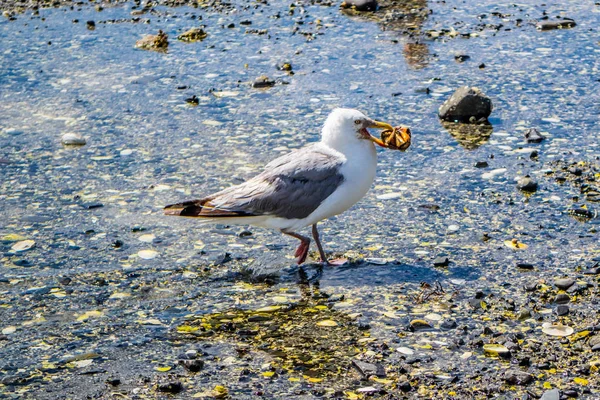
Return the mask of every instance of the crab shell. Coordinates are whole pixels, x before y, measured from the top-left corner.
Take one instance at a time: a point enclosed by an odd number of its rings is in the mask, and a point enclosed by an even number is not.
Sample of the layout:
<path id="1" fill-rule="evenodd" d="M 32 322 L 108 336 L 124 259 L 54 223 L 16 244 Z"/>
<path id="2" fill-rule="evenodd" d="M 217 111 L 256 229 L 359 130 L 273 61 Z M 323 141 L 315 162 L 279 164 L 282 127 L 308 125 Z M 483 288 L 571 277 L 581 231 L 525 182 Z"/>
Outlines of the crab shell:
<path id="1" fill-rule="evenodd" d="M 405 151 L 410 147 L 411 141 L 411 132 L 409 128 L 405 127 L 398 126 L 391 130 L 386 130 L 381 132 L 381 139 L 389 149 L 396 150 Z"/>

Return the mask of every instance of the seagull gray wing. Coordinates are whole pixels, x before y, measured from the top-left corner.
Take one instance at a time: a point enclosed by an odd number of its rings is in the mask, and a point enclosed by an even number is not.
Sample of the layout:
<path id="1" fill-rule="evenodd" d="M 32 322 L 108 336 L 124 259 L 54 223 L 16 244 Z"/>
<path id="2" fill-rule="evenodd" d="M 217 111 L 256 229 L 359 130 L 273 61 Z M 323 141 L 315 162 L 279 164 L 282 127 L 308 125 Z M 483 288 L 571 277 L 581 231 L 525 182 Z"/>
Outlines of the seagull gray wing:
<path id="1" fill-rule="evenodd" d="M 212 217 L 274 216 L 289 219 L 302 219 L 308 216 L 343 183 L 344 177 L 340 171 L 345 159 L 342 155 L 317 144 L 314 144 L 287 154 L 274 160 L 267 165 L 262 173 L 240 185 L 234 186 L 200 200 L 176 204 L 165 208 L 165 213 L 185 216 Z"/>

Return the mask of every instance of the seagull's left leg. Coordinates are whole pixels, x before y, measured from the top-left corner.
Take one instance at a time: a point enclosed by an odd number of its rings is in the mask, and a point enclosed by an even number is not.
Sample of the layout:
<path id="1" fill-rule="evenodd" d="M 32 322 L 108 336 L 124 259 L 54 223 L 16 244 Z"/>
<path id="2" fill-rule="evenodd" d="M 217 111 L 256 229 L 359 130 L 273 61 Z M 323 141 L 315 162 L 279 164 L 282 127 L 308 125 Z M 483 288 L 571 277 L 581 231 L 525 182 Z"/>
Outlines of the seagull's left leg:
<path id="1" fill-rule="evenodd" d="M 308 255 L 310 244 L 310 239 L 302 235 L 292 232 L 282 230 L 281 232 L 287 235 L 291 236 L 300 240 L 301 242 L 296 250 L 295 254 L 296 260 L 298 265 L 303 264 L 306 259 Z"/>
<path id="2" fill-rule="evenodd" d="M 318 248 L 321 259 L 321 262 L 325 265 L 341 265 L 345 264 L 348 260 L 344 258 L 336 259 L 332 260 L 328 260 L 321 244 L 319 234 L 317 227 L 317 223 L 312 225 L 312 234 Z"/>

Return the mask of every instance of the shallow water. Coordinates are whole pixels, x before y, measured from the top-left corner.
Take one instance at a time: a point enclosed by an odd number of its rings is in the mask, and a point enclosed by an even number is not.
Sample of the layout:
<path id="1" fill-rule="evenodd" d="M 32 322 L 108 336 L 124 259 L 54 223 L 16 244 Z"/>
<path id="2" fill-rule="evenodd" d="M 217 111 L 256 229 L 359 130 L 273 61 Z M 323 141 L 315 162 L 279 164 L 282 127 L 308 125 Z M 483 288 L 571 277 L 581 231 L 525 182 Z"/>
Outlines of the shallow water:
<path id="1" fill-rule="evenodd" d="M 60 336 L 63 331 L 82 324 L 76 317 L 94 308 L 128 325 L 113 328 L 122 335 L 136 325 L 132 309 L 160 319 L 166 330 L 182 323 L 185 314 L 201 315 L 235 308 L 252 309 L 271 304 L 277 292 L 295 293 L 290 302 L 301 298 L 291 257 L 295 243 L 280 234 L 253 228 L 251 237 L 237 237 L 240 227 L 208 227 L 162 216 L 163 205 L 199 196 L 248 179 L 272 158 L 316 140 L 328 111 L 339 106 L 358 108 L 374 119 L 411 126 L 414 142 L 407 153 L 380 150 L 378 177 L 367 197 L 349 211 L 320 225 L 326 250 L 360 260 L 342 269 L 325 269 L 319 279 L 321 291 L 355 300 L 344 306 L 371 319 L 371 336 L 393 341 L 409 319 L 435 309 L 400 312 L 399 318 L 379 317 L 421 290 L 419 283 L 441 281 L 460 307 L 480 288 L 527 303 L 516 288 L 529 279 L 552 279 L 590 266 L 598 255 L 598 218 L 580 221 L 567 212 L 575 204 L 598 208 L 581 195 L 577 182 L 558 183 L 546 172 L 558 169 L 553 161 L 598 163 L 600 128 L 598 6 L 590 3 L 572 4 L 526 2 L 516 5 L 446 1 L 395 7 L 408 16 L 396 23 L 383 22 L 391 7 L 372 14 L 341 13 L 337 7 L 297 2 L 290 16 L 290 4 L 236 3 L 226 12 L 214 4 L 204 8 L 158 6 L 142 16 L 132 16 L 130 2 L 96 11 L 92 7 L 41 9 L 38 17 L 28 12 L 0 20 L 0 220 L 0 236 L 18 234 L 37 243 L 32 250 L 15 255 L 8 240 L 2 242 L 0 300 L 6 313 L 1 326 L 19 327 L 2 352 L 14 367 L 23 362 L 17 346 Z M 441 103 L 461 85 L 477 86 L 493 100 L 492 136 L 477 142 L 452 136 L 435 116 Z M 235 273 L 248 268 L 266 272 L 282 270 L 279 282 L 241 300 L 229 291 L 248 277 Z M 108 338 L 69 345 L 65 340 L 27 355 L 33 365 L 45 359 L 98 347 L 111 354 L 114 343 Z M 162 28 L 169 36 L 168 53 L 133 49 L 137 40 Z M 539 32 L 534 27 L 545 11 L 549 17 L 571 17 L 577 22 L 576 28 Z M 149 351 L 171 360 L 178 354 L 143 328 L 132 333 L 132 340 L 147 338 Z M 77 290 L 62 297 L 26 292 L 31 287 L 62 288 L 56 281 L 63 276 L 73 277 Z M 311 382 L 300 388 L 284 379 L 260 389 L 274 397 L 302 389 L 306 396 L 316 395 Z M 531 197 L 516 190 L 515 179 L 529 173 L 541 186 Z M 209 35 L 201 42 L 183 43 L 175 36 L 201 24 Z M 570 322 L 580 328 L 598 322 L 588 318 L 598 306 L 580 302 L 578 319 Z M 85 147 L 62 147 L 60 136 L 69 131 L 87 138 Z M 540 144 L 524 144 L 523 131 L 535 126 L 548 138 Z M 144 354 L 125 369 L 157 374 Z M 262 74 L 278 81 L 269 89 L 252 89 L 251 82 Z M 354 390 L 362 384 L 345 381 L 323 384 L 336 390 Z M 213 387 L 217 379 L 209 374 L 188 388 Z M 437 355 L 442 373 L 459 352 Z M 433 259 L 443 254 L 453 261 L 448 268 L 433 268 Z M 517 252 L 503 243 L 514 238 L 530 246 Z M 143 248 L 158 251 L 158 257 L 146 261 L 137 255 Z M 523 272 L 513 266 L 520 261 L 535 264 L 535 272 Z M 293 76 L 275 68 L 284 61 L 293 64 Z M 250 384 L 239 384 L 229 391 L 243 397 Z M 386 258 L 386 266 L 360 262 L 363 258 Z M 127 298 L 97 299 L 115 292 L 132 294 Z M 234 260 L 213 266 L 226 251 Z M 196 107 L 185 103 L 193 94 L 200 100 Z M 476 323 L 455 309 L 457 320 Z M 463 63 L 454 60 L 459 53 L 471 56 Z M 54 382 L 48 387 L 60 391 L 66 383 Z M 488 161 L 489 168 L 474 168 L 477 161 Z M 249 30 L 268 29 L 268 34 L 245 33 Z M 434 40 L 430 32 L 450 31 Z M 86 29 L 87 20 L 95 20 L 95 30 Z M 108 285 L 92 284 L 101 275 Z M 106 365 L 120 358 L 107 356 Z"/>

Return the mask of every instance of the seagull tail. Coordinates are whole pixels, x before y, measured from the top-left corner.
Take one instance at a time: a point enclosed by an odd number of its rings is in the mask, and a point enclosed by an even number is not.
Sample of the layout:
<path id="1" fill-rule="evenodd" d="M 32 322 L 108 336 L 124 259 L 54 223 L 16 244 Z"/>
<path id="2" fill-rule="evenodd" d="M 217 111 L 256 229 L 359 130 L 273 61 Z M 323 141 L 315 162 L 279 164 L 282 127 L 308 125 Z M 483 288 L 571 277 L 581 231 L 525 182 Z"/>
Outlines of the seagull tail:
<path id="1" fill-rule="evenodd" d="M 188 201 L 180 203 L 168 205 L 164 208 L 164 214 L 167 215 L 189 217 L 200 217 L 203 210 L 203 205 L 206 201 L 198 200 Z"/>
<path id="2" fill-rule="evenodd" d="M 233 218 L 248 217 L 254 217 L 256 215 L 243 211 L 230 210 L 218 207 L 210 203 L 210 198 L 208 199 L 204 199 L 188 201 L 180 203 L 169 205 L 164 208 L 164 214 L 176 216 L 201 218 L 208 219 Z"/>

